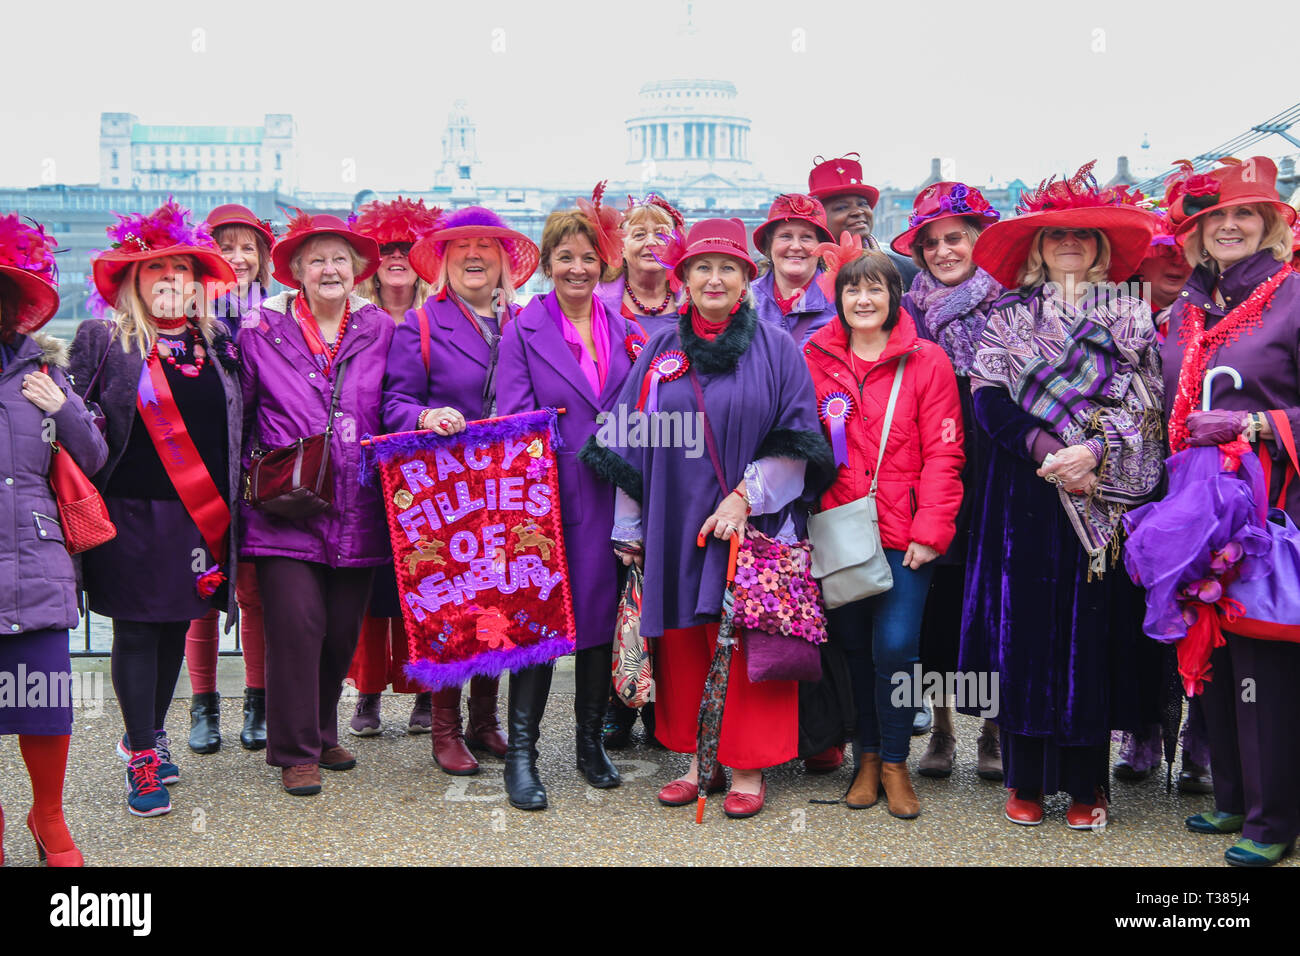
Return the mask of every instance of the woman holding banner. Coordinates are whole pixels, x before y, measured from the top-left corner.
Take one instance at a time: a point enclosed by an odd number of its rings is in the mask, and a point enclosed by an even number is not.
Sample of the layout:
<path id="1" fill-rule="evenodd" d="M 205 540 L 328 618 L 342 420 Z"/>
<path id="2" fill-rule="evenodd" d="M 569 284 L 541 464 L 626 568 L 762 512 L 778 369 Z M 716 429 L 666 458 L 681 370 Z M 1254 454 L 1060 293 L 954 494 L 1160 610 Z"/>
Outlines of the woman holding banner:
<path id="1" fill-rule="evenodd" d="M 214 605 L 225 609 L 229 627 L 235 619 L 235 589 L 227 581 L 236 564 L 231 518 L 238 489 L 241 408 L 236 359 L 224 327 L 206 312 L 213 291 L 235 278 L 204 227 L 191 224 L 188 211 L 170 201 L 150 215 L 123 216 L 107 230 L 114 246 L 91 260 L 96 290 L 113 309 L 113 320 L 83 322 L 71 348 L 71 370 L 80 394 L 101 407 L 107 424 L 108 462 L 94 477 L 119 534 L 111 541 L 86 553 L 83 566 L 90 610 L 113 619 L 112 677 L 127 729 L 117 751 L 127 762 L 128 809 L 138 817 L 165 814 L 172 808 L 164 785 L 177 782 L 180 773 L 171 760 L 165 723 L 183 658 L 187 629 Z"/>
<path id="2" fill-rule="evenodd" d="M 497 392 L 500 414 L 507 415 L 547 407 L 564 407 L 558 423 L 562 446 L 557 452 L 565 546 L 576 628 L 575 698 L 577 765 L 593 788 L 618 787 L 621 778 L 603 748 L 602 723 L 611 679 L 611 651 L 618 601 L 617 564 L 604 543 L 613 520 L 614 488 L 577 459 L 577 450 L 596 432 L 598 414 L 612 410 L 633 364 L 631 339 L 640 330 L 633 321 L 608 310 L 595 292 L 602 275 L 618 268 L 624 252 L 619 212 L 601 205 L 602 183 L 593 193 L 592 201 L 579 200 L 579 209 L 553 212 L 544 225 L 540 254 L 543 270 L 555 287 L 548 295 L 536 297 L 503 331 Z M 509 748 L 506 758 L 505 781 L 511 805 L 524 810 L 545 809 L 548 800 L 535 765 L 539 725 L 551 684 L 551 662 L 512 673 L 509 688 Z"/>
<path id="3" fill-rule="evenodd" d="M 538 248 L 529 238 L 507 227 L 497 215 L 484 207 L 468 207 L 448 215 L 437 230 L 422 237 L 410 250 L 410 264 L 433 292 L 398 325 L 388 356 L 384 390 L 383 424 L 387 432 L 401 432 L 427 428 L 445 436 L 463 431 L 467 420 L 490 418 L 496 414 L 496 376 L 502 324 L 520 311 L 514 303 L 515 290 L 525 284 L 538 266 Z M 444 687 L 432 694 L 433 758 L 440 768 L 452 775 L 476 774 L 479 766 L 470 748 L 505 756 L 508 743 L 497 721 L 498 677 L 476 676 L 470 682 L 468 730 L 462 735 L 460 686 Z"/>

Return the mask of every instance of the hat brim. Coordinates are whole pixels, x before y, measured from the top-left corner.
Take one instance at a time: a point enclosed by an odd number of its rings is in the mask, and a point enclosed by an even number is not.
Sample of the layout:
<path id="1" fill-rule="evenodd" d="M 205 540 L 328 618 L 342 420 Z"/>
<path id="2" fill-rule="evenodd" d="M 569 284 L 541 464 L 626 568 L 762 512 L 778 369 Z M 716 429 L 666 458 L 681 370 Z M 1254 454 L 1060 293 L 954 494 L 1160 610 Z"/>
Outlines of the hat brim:
<path id="1" fill-rule="evenodd" d="M 764 256 L 768 256 L 768 250 L 770 246 L 769 234 L 771 227 L 788 221 L 805 223 L 815 229 L 821 242 L 835 242 L 834 238 L 830 235 L 829 229 L 812 219 L 801 216 L 784 216 L 777 219 L 770 219 L 756 227 L 753 234 L 753 241 L 755 246 Z"/>
<path id="2" fill-rule="evenodd" d="M 249 229 L 264 239 L 268 249 L 275 245 L 275 236 L 268 228 L 259 221 L 253 222 L 238 218 L 230 218 L 214 222 L 209 220 L 207 223 L 211 232 L 224 227 L 241 227 Z"/>
<path id="3" fill-rule="evenodd" d="M 299 288 L 299 281 L 293 276 L 291 265 L 294 254 L 303 243 L 310 239 L 322 236 L 333 235 L 343 239 L 368 265 L 354 277 L 354 283 L 359 283 L 377 273 L 380 263 L 380 256 L 378 242 L 362 234 L 337 228 L 324 228 L 304 230 L 291 236 L 283 236 L 272 250 L 273 278 L 291 288 Z"/>
<path id="4" fill-rule="evenodd" d="M 849 194 L 862 196 L 868 199 L 869 205 L 874 209 L 879 199 L 879 189 L 866 184 L 857 184 L 845 186 L 825 187 L 818 189 L 810 190 L 809 195 L 824 203 L 827 199 L 835 196 Z"/>
<path id="5" fill-rule="evenodd" d="M 1154 231 L 1154 225 L 1149 214 L 1135 207 L 1100 206 L 1037 212 L 994 223 L 982 232 L 972 252 L 973 261 L 1007 289 L 1017 288 L 1019 275 L 1028 258 L 1033 241 L 1040 229 L 1058 227 L 1095 229 L 1105 234 L 1111 247 L 1111 256 L 1107 277 L 1110 282 L 1122 282 L 1131 277 L 1144 258 Z"/>
<path id="6" fill-rule="evenodd" d="M 1261 195 L 1254 197 L 1239 197 L 1210 206 L 1187 217 L 1176 228 L 1175 235 L 1181 238 L 1192 230 L 1200 219 L 1214 211 L 1242 205 L 1271 205 L 1278 211 L 1289 226 L 1295 223 L 1297 216 L 1296 210 L 1287 203 L 1274 198 Z M 1186 197 L 1179 197 L 1180 210 L 1184 209 L 1183 203 Z"/>
<path id="7" fill-rule="evenodd" d="M 685 282 L 685 268 L 691 259 L 702 255 L 715 254 L 725 255 L 745 263 L 747 267 L 749 280 L 753 281 L 757 275 L 757 266 L 748 255 L 741 255 L 736 249 L 729 245 L 719 243 L 715 245 L 705 244 L 680 260 L 674 268 L 673 273 L 679 280 Z"/>
<path id="8" fill-rule="evenodd" d="M 0 265 L 0 284 L 10 283 L 17 292 L 16 316 L 13 320 L 14 331 L 18 334 L 26 334 L 35 331 L 47 323 L 57 311 L 60 303 L 58 291 L 50 282 L 41 276 L 28 270 L 13 266 Z M 6 325 L 10 317 L 5 315 Z"/>
<path id="9" fill-rule="evenodd" d="M 437 283 L 446 243 L 457 239 L 470 238 L 492 238 L 501 243 L 511 263 L 510 278 L 513 288 L 517 289 L 524 285 L 536 270 L 540 260 L 540 253 L 536 244 L 524 234 L 508 228 L 488 225 L 463 225 L 435 231 L 421 238 L 410 250 L 409 257 L 412 266 L 420 277 L 430 283 Z"/>
<path id="10" fill-rule="evenodd" d="M 92 273 L 96 288 L 110 307 L 116 307 L 121 285 L 132 264 L 158 258 L 177 256 L 188 256 L 195 259 L 205 288 L 209 295 L 219 294 L 221 285 L 236 282 L 233 269 L 220 253 L 210 248 L 186 245 L 178 245 L 162 249 L 138 252 L 125 252 L 121 250 L 109 250 L 96 257 L 92 264 Z"/>

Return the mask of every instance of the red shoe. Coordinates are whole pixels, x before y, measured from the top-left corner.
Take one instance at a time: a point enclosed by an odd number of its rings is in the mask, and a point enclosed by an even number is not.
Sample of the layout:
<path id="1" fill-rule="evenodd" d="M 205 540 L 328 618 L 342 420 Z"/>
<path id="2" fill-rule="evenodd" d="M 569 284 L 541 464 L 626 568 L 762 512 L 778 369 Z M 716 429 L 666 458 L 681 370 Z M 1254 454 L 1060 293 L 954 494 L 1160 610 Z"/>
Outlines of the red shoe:
<path id="1" fill-rule="evenodd" d="M 70 850 L 54 852 L 47 852 L 43 843 L 34 825 L 33 811 L 29 811 L 27 819 L 27 825 L 36 843 L 39 859 L 45 862 L 48 867 L 84 867 L 84 862 L 82 855 L 75 845 Z"/>
<path id="2" fill-rule="evenodd" d="M 1097 800 L 1091 804 L 1086 804 L 1076 801 L 1071 804 L 1066 816 L 1067 825 L 1072 829 L 1079 830 L 1090 830 L 1105 829 L 1108 819 L 1108 800 L 1099 790 L 1096 794 Z"/>
<path id="3" fill-rule="evenodd" d="M 839 769 L 843 764 L 845 752 L 845 743 L 829 748 L 805 759 L 805 769 L 810 773 L 828 773 Z"/>
<path id="4" fill-rule="evenodd" d="M 1019 825 L 1030 826 L 1036 826 L 1042 822 L 1044 814 L 1043 804 L 1041 799 L 1031 801 L 1022 799 L 1018 797 L 1015 790 L 1011 790 L 1005 806 L 1005 815 L 1008 820 Z"/>
<path id="5" fill-rule="evenodd" d="M 658 794 L 658 801 L 667 806 L 685 806 L 696 802 L 699 795 L 698 784 L 679 779 L 671 782 L 663 787 Z M 715 794 L 724 791 L 727 785 L 724 767 L 720 765 L 716 769 L 707 791 L 708 794 Z"/>
<path id="6" fill-rule="evenodd" d="M 766 787 L 765 778 L 762 778 L 759 794 L 752 794 L 742 793 L 732 789 L 725 798 L 723 807 L 725 815 L 731 818 L 738 819 L 751 817 L 759 813 L 763 808 L 765 799 Z"/>

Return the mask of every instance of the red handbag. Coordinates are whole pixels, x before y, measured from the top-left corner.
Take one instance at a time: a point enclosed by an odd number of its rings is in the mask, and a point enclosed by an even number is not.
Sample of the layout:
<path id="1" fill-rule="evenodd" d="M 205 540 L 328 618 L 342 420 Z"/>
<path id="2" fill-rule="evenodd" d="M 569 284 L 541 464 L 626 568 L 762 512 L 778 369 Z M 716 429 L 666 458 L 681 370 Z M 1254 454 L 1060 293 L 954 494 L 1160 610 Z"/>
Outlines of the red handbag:
<path id="1" fill-rule="evenodd" d="M 51 456 L 49 479 L 56 499 L 66 547 L 70 554 L 78 554 L 98 546 L 114 538 L 118 532 L 111 520 L 101 494 L 68 453 L 61 448 L 57 442 L 51 442 Z M 48 366 L 43 365 L 41 371 L 48 374 Z"/>

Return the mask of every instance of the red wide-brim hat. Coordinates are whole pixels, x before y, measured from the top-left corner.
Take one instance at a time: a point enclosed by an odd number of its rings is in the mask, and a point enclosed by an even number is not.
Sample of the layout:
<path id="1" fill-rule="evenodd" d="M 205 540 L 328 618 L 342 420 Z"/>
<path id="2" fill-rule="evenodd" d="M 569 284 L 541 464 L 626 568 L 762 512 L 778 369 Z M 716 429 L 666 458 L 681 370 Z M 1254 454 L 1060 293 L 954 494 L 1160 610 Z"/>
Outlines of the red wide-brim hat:
<path id="1" fill-rule="evenodd" d="M 268 249 L 275 245 L 275 236 L 268 224 L 260 219 L 249 209 L 239 204 L 223 204 L 213 209 L 205 219 L 210 231 L 215 231 L 218 227 L 237 225 L 249 228 L 264 238 Z"/>
<path id="2" fill-rule="evenodd" d="M 810 196 L 785 194 L 777 197 L 768 209 L 766 221 L 755 228 L 753 234 L 753 245 L 765 256 L 769 255 L 771 229 L 778 224 L 789 221 L 801 222 L 813 228 L 818 236 L 817 242 L 834 242 L 827 225 L 825 211 L 820 201 Z"/>
<path id="3" fill-rule="evenodd" d="M 1147 211 L 1135 206 L 1116 206 L 1112 205 L 1049 210 L 1031 213 L 994 223 L 981 234 L 972 253 L 973 261 L 1007 289 L 1014 289 L 1018 284 L 1019 275 L 1027 260 L 1032 244 L 1040 229 L 1057 227 L 1094 229 L 1106 235 L 1112 250 L 1107 278 L 1112 282 L 1123 282 L 1134 274 L 1145 256 L 1154 231 L 1154 221 Z"/>
<path id="4" fill-rule="evenodd" d="M 1180 240 L 1197 227 L 1199 222 L 1211 212 L 1241 205 L 1272 205 L 1289 227 L 1297 221 L 1296 209 L 1278 198 L 1275 190 L 1271 196 L 1262 190 L 1243 190 L 1230 197 L 1225 194 L 1229 191 L 1225 188 L 1222 201 L 1200 210 L 1185 218 L 1177 225 L 1175 234 Z M 1179 197 L 1175 203 L 1178 211 L 1185 214 L 1186 197 Z"/>
<path id="5" fill-rule="evenodd" d="M 723 254 L 742 261 L 747 265 L 749 280 L 753 280 L 757 274 L 757 267 L 749 254 L 744 224 L 739 218 L 701 220 L 692 226 L 673 269 L 675 276 L 684 281 L 685 268 L 691 258 L 708 254 Z"/>
<path id="6" fill-rule="evenodd" d="M 524 234 L 504 226 L 484 222 L 457 225 L 435 231 L 418 240 L 410 250 L 409 259 L 417 274 L 427 282 L 435 283 L 439 276 L 447 242 L 459 239 L 480 238 L 491 238 L 500 242 L 510 262 L 510 282 L 515 289 L 524 285 L 536 270 L 540 259 L 540 253 L 536 244 Z"/>
<path id="7" fill-rule="evenodd" d="M 272 250 L 273 278 L 291 288 L 298 288 L 299 284 L 293 275 L 291 265 L 294 254 L 305 241 L 320 236 L 335 235 L 347 242 L 366 263 L 366 267 L 354 277 L 354 282 L 359 283 L 370 277 L 378 270 L 380 263 L 379 245 L 374 240 L 351 229 L 338 217 L 323 214 L 312 216 L 302 214 L 290 223 L 290 229 L 276 244 Z"/>
<path id="8" fill-rule="evenodd" d="M 43 275 L 17 266 L 0 265 L 0 283 L 10 282 L 17 291 L 16 304 L 16 315 L 13 319 L 15 333 L 23 335 L 36 331 L 47 323 L 58 310 L 60 302 L 59 294 L 55 285 Z"/>
<path id="9" fill-rule="evenodd" d="M 216 296 L 225 290 L 221 286 L 236 282 L 233 269 L 215 248 L 183 244 L 142 251 L 129 251 L 122 249 L 111 249 L 98 255 L 92 262 L 93 279 L 98 292 L 112 308 L 116 308 L 121 286 L 133 264 L 157 258 L 188 256 L 196 260 L 198 273 L 209 296 Z"/>

